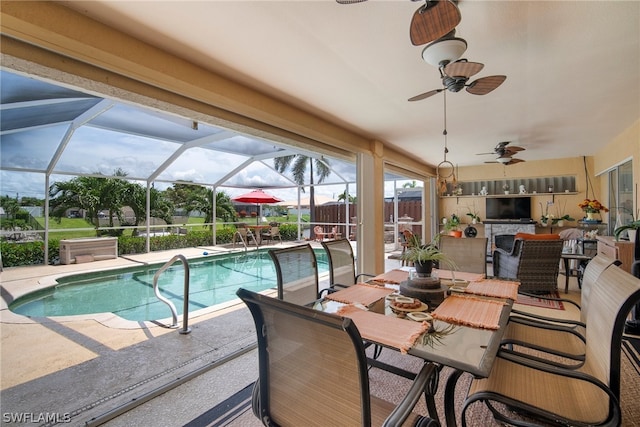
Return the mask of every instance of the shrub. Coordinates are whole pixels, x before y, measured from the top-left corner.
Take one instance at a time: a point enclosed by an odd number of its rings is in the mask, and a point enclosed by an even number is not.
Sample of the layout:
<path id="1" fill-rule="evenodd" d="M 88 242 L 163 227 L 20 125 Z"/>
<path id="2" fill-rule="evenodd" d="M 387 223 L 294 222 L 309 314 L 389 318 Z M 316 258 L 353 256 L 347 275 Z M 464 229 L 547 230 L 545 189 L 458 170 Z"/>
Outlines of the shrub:
<path id="1" fill-rule="evenodd" d="M 297 239 L 298 237 L 298 226 L 295 224 L 282 224 L 279 229 L 280 233 L 281 236 L 283 240 L 292 241 Z"/>
<path id="2" fill-rule="evenodd" d="M 11 267 L 38 264 L 44 264 L 44 244 L 41 240 L 34 242 L 29 242 L 13 243 L 1 242 L 0 247 L 3 267 Z"/>

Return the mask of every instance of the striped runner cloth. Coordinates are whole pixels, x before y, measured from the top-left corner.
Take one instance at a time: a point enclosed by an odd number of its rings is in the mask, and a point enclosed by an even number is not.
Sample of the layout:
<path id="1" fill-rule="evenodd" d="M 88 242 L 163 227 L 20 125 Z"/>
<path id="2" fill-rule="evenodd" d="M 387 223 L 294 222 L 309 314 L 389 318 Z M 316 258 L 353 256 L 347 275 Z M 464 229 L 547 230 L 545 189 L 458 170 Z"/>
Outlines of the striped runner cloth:
<path id="1" fill-rule="evenodd" d="M 346 288 L 336 292 L 330 293 L 325 296 L 325 299 L 339 302 L 347 304 L 354 304 L 358 303 L 365 306 L 369 306 L 379 300 L 394 292 L 394 289 L 360 283 Z"/>
<path id="2" fill-rule="evenodd" d="M 475 294 L 485 296 L 501 298 L 508 298 L 514 301 L 518 298 L 518 292 L 519 282 L 494 279 L 485 279 L 483 280 L 471 282 L 465 289 L 465 293 Z"/>
<path id="3" fill-rule="evenodd" d="M 417 322 L 386 315 L 377 314 L 373 312 L 360 309 L 352 305 L 347 305 L 340 308 L 337 312 L 338 315 L 349 318 L 354 322 L 360 333 L 363 339 L 398 349 L 403 353 L 407 353 L 419 337 L 429 329 L 429 322 Z"/>
<path id="4" fill-rule="evenodd" d="M 499 329 L 499 321 L 504 302 L 484 299 L 473 296 L 455 295 L 451 295 L 431 313 L 434 319 L 442 320 L 449 323 L 479 328 L 496 330 Z"/>

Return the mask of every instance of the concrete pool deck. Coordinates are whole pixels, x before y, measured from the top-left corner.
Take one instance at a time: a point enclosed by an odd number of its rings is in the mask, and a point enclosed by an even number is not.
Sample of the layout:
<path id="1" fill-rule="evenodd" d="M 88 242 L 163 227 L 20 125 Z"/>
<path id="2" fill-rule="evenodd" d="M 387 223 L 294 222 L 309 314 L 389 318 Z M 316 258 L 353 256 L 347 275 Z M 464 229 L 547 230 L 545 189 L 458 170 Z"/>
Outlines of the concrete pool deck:
<path id="1" fill-rule="evenodd" d="M 199 312 L 188 319 L 192 333 L 186 335 L 153 322 L 131 322 L 110 314 L 48 318 L 29 318 L 9 312 L 7 304 L 19 295 L 51 285 L 56 277 L 69 274 L 165 262 L 178 252 L 188 258 L 202 257 L 204 250 L 211 254 L 230 251 L 223 246 L 193 248 L 144 254 L 82 264 L 7 268 L 1 272 L 2 298 L 0 309 L 1 346 L 0 351 L 0 401 L 2 408 L 2 425 L 97 425 L 131 402 L 152 395 L 167 385 L 200 371 L 209 371 L 181 387 L 196 388 L 196 398 L 188 398 L 172 404 L 155 405 L 151 415 L 143 409 L 137 409 L 115 418 L 104 425 L 183 425 L 252 382 L 257 378 L 257 364 L 253 347 L 255 336 L 253 321 L 245 305 L 237 301 Z M 227 356 L 241 353 L 239 358 L 227 361 Z M 399 266 L 399 261 L 390 261 L 392 266 Z M 206 386 L 196 386 L 206 380 Z M 150 417 L 148 421 L 141 421 L 146 416 Z"/>

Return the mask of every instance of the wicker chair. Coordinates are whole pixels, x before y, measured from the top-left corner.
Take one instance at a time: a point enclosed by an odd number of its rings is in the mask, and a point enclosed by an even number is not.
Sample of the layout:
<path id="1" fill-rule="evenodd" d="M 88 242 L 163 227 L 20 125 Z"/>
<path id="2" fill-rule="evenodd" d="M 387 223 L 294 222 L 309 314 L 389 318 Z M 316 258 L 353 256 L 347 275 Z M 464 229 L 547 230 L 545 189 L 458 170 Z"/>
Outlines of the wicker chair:
<path id="1" fill-rule="evenodd" d="M 437 370 L 435 364 L 425 364 L 415 377 L 409 390 L 397 406 L 371 395 L 369 389 L 368 366 L 362 339 L 355 325 L 350 319 L 285 302 L 240 288 L 236 294 L 248 305 L 253 317 L 257 333 L 258 349 L 259 377 L 253 390 L 252 407 L 254 414 L 267 426 L 418 426 L 425 427 L 438 424 L 429 419 L 412 412 Z"/>
<path id="2" fill-rule="evenodd" d="M 499 235 L 495 235 L 494 238 L 495 247 L 503 250 L 509 252 L 512 250 L 515 238 L 515 234 L 501 234 Z"/>
<path id="3" fill-rule="evenodd" d="M 320 297 L 317 264 L 316 256 L 312 248 L 309 244 L 277 249 L 270 249 L 269 254 L 274 263 L 277 277 L 278 299 L 287 301 L 302 305 L 311 304 Z"/>
<path id="4" fill-rule="evenodd" d="M 578 370 L 561 368 L 523 357 L 519 354 L 503 348 L 494 363 L 489 377 L 472 381 L 462 412 L 462 425 L 466 426 L 467 411 L 477 402 L 485 402 L 495 419 L 513 425 L 531 425 L 512 419 L 523 415 L 551 425 L 586 425 L 621 426 L 620 394 L 621 344 L 625 321 L 632 306 L 640 300 L 640 280 L 619 268 L 614 267 L 606 269 L 592 286 L 589 299 L 599 303 L 590 305 L 586 318 L 586 352 L 584 365 Z M 503 403 L 509 410 L 503 410 L 494 403 Z"/>
<path id="5" fill-rule="evenodd" d="M 552 239 L 556 236 L 554 240 L 545 240 L 538 238 L 528 238 L 517 234 L 511 252 L 498 248 L 493 253 L 493 263 L 494 275 L 501 278 L 516 279 L 521 282 L 519 292 L 548 293 L 557 290 L 557 281 L 559 273 L 559 268 L 563 245 L 563 241 L 557 235 L 545 235 Z"/>

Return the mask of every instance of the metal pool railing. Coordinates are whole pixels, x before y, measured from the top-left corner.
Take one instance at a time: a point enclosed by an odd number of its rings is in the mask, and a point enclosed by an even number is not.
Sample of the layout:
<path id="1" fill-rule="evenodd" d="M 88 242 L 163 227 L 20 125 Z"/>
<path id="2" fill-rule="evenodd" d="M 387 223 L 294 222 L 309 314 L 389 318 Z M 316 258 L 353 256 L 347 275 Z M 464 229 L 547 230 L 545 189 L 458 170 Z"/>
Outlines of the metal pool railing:
<path id="1" fill-rule="evenodd" d="M 172 328 L 177 328 L 178 324 L 177 317 L 177 310 L 175 306 L 171 301 L 160 294 L 158 286 L 158 280 L 161 274 L 172 265 L 175 261 L 180 260 L 183 264 L 185 273 L 184 278 L 184 291 L 183 328 L 178 332 L 181 334 L 187 334 L 191 332 L 190 328 L 188 327 L 189 303 L 189 289 L 190 275 L 188 262 L 185 256 L 179 254 L 174 256 L 155 273 L 153 279 L 153 290 L 158 299 L 168 305 L 171 311 L 173 321 L 171 327 Z"/>

